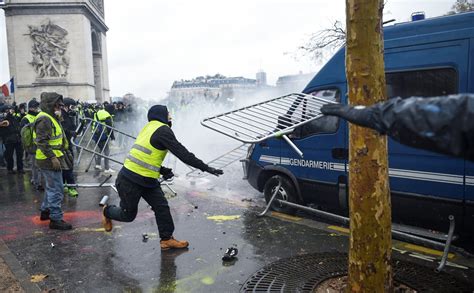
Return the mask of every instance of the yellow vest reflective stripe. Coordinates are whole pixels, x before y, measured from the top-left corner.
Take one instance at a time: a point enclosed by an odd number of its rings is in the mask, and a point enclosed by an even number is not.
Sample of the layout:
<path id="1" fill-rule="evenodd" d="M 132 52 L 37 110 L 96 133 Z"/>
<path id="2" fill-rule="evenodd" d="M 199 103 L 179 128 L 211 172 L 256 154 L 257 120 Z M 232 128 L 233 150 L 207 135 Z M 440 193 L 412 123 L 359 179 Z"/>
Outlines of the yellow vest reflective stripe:
<path id="1" fill-rule="evenodd" d="M 36 119 L 40 118 L 40 117 L 44 116 L 48 117 L 51 121 L 53 125 L 51 138 L 48 142 L 52 149 L 56 157 L 60 157 L 63 156 L 63 152 L 61 151 L 63 147 L 63 133 L 62 128 L 55 118 L 48 114 L 44 112 L 40 112 L 36 117 Z M 37 147 L 35 159 L 42 160 L 47 159 L 47 158 L 41 150 Z M 33 138 L 36 144 L 36 131 L 34 130 L 33 134 Z"/>
<path id="2" fill-rule="evenodd" d="M 35 120 L 36 118 L 37 117 L 30 114 L 28 114 L 23 117 L 27 119 L 29 123 L 33 123 Z"/>
<path id="3" fill-rule="evenodd" d="M 131 171 L 144 177 L 148 177 L 156 179 L 160 177 L 160 169 L 163 161 L 167 153 L 167 150 L 160 150 L 153 147 L 150 142 L 151 137 L 156 130 L 161 127 L 167 127 L 169 126 L 158 121 L 150 121 L 140 132 L 126 159 L 125 160 L 124 167 Z"/>

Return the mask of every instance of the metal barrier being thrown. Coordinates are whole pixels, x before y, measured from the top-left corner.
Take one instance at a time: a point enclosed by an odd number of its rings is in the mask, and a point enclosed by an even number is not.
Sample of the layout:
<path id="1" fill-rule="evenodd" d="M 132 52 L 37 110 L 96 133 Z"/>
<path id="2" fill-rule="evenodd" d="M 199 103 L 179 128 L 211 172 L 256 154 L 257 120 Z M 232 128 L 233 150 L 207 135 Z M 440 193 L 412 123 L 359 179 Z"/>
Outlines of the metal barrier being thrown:
<path id="1" fill-rule="evenodd" d="M 242 160 L 246 157 L 249 145 L 247 144 L 243 144 L 239 146 L 216 158 L 206 163 L 208 166 L 218 169 L 222 169 L 230 165 L 235 162 Z M 202 172 L 201 170 L 193 168 L 188 166 L 192 171 L 186 174 L 187 177 L 198 178 L 204 177 L 210 174 L 206 172 Z"/>

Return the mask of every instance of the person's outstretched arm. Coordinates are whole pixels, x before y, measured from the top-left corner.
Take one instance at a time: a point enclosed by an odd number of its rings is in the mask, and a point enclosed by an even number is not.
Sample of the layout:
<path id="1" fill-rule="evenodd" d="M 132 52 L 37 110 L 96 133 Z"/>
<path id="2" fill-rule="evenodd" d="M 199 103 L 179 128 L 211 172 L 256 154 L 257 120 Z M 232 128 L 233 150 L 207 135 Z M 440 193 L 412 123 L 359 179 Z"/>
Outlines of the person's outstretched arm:
<path id="1" fill-rule="evenodd" d="M 427 98 L 412 97 L 407 99 L 395 98 L 368 107 L 360 106 L 351 106 L 339 104 L 328 104 L 321 107 L 321 112 L 326 115 L 338 116 L 360 126 L 371 128 L 382 134 L 385 134 L 405 145 L 459 157 L 474 161 L 474 95 L 470 94 L 455 95 Z"/>
<path id="2" fill-rule="evenodd" d="M 169 127 L 164 126 L 157 129 L 152 136 L 150 142 L 152 146 L 158 149 L 167 149 L 175 155 L 179 159 L 184 163 L 193 167 L 217 176 L 222 175 L 224 171 L 217 169 L 213 168 L 209 166 L 199 159 L 192 153 L 187 150 L 176 138 L 173 132 Z"/>

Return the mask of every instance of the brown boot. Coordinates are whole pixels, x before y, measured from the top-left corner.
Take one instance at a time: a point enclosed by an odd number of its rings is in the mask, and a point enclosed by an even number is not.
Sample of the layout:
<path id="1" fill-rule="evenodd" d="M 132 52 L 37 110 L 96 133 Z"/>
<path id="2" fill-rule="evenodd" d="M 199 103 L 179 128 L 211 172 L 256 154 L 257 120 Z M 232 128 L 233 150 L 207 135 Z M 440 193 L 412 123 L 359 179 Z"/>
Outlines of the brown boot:
<path id="1" fill-rule="evenodd" d="M 103 209 L 102 218 L 102 222 L 103 228 L 104 228 L 106 232 L 111 232 L 113 227 L 111 219 L 107 218 L 105 215 L 105 209 L 107 206 L 108 205 L 104 205 Z"/>
<path id="2" fill-rule="evenodd" d="M 161 250 L 176 249 L 178 249 L 187 248 L 189 244 L 187 241 L 179 241 L 171 237 L 170 239 L 166 240 L 161 240 L 160 242 Z"/>

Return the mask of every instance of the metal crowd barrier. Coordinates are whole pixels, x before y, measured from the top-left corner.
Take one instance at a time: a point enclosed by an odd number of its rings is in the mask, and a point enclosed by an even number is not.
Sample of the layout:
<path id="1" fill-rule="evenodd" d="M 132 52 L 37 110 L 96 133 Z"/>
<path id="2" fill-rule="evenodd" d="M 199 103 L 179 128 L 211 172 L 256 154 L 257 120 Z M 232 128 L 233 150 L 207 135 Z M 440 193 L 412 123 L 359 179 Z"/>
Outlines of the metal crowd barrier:
<path id="1" fill-rule="evenodd" d="M 297 147 L 287 136 L 296 128 L 321 117 L 320 109 L 324 104 L 335 103 L 334 101 L 314 96 L 301 93 L 293 93 L 288 95 L 283 96 L 245 107 L 221 114 L 202 120 L 201 124 L 206 127 L 244 143 L 258 143 L 272 137 L 281 137 L 297 152 L 300 157 L 303 157 L 303 153 Z"/>
<path id="2" fill-rule="evenodd" d="M 449 230 L 447 234 L 437 235 L 432 233 L 431 238 L 436 239 L 435 241 L 427 238 L 427 233 L 423 233 L 421 237 L 416 228 L 392 224 L 392 237 L 402 241 L 406 241 L 436 249 L 442 250 L 443 252 L 440 262 L 435 271 L 440 272 L 443 270 L 446 264 L 450 249 L 455 249 L 462 253 L 466 253 L 462 249 L 451 247 L 452 241 L 458 238 L 454 235 L 455 223 L 454 216 L 450 215 L 449 218 Z M 262 217 L 268 214 L 273 204 L 277 202 L 282 205 L 308 212 L 322 218 L 342 224 L 349 227 L 350 219 L 346 217 L 302 205 L 277 198 L 281 186 L 281 182 L 280 180 L 277 186 L 265 208 L 257 217 Z"/>
<path id="3" fill-rule="evenodd" d="M 228 166 L 237 161 L 239 161 L 245 158 L 247 153 L 248 144 L 243 144 L 239 146 L 220 156 L 206 163 L 208 166 L 218 169 L 222 169 Z M 197 178 L 201 178 L 206 176 L 210 173 L 202 172 L 201 170 L 190 167 L 191 171 L 186 174 L 187 177 Z"/>

